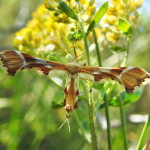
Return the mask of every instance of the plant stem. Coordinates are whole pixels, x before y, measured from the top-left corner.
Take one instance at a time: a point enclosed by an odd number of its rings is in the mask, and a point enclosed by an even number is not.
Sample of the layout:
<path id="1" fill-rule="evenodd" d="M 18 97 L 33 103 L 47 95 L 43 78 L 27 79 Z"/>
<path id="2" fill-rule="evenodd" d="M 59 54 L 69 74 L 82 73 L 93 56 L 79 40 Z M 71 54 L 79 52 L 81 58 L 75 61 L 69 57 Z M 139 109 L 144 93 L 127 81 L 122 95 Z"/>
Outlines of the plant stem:
<path id="1" fill-rule="evenodd" d="M 89 95 L 89 103 L 88 101 L 89 106 L 88 104 L 89 110 L 89 120 L 90 124 L 91 136 L 92 144 L 91 142 L 93 150 L 98 150 L 97 142 L 97 138 L 96 134 L 95 125 L 94 108 L 94 104 L 92 94 L 92 84 L 93 83 L 89 82 L 89 92 L 90 90 Z M 85 33 L 83 24 L 81 20 L 79 20 L 79 22 L 81 29 L 82 35 L 84 40 L 85 48 L 86 48 L 87 60 L 88 66 L 90 66 L 90 60 L 89 49 L 86 35 Z"/>
<path id="2" fill-rule="evenodd" d="M 127 37 L 127 50 L 125 56 L 125 57 L 121 66 L 124 67 L 127 65 L 127 61 L 129 54 L 130 42 L 131 39 Z"/>
<path id="3" fill-rule="evenodd" d="M 125 150 L 128 150 L 128 143 L 126 134 L 126 130 L 124 118 L 123 106 L 122 101 L 121 94 L 119 100 L 120 108 L 119 106 L 120 110 L 121 121 L 122 127 L 123 137 Z"/>
<path id="4" fill-rule="evenodd" d="M 101 54 L 100 56 L 99 48 L 96 35 L 95 30 L 93 30 L 94 41 L 96 46 L 96 50 L 97 56 L 99 67 L 102 67 Z"/>
<path id="5" fill-rule="evenodd" d="M 89 118 L 90 122 L 91 136 L 92 134 L 91 138 L 92 142 L 92 146 L 93 150 L 98 150 L 97 141 L 97 139 L 95 127 L 95 123 L 94 110 L 94 103 L 92 93 L 92 84 L 93 83 L 89 82 L 89 90 L 90 88 L 89 97 Z"/>
<path id="6" fill-rule="evenodd" d="M 137 146 L 136 150 L 141 150 L 143 145 L 146 134 L 150 123 L 150 112 L 149 115 L 147 122 L 146 122 L 144 127 L 140 138 Z"/>
<path id="7" fill-rule="evenodd" d="M 122 127 L 123 134 L 124 144 L 125 150 L 128 150 L 128 145 L 126 133 L 126 130 L 124 118 L 123 107 L 121 95 L 120 96 L 119 100 L 120 106 L 120 112 Z M 129 55 L 130 41 L 131 39 L 127 37 L 127 49 L 125 57 L 121 66 L 124 67 L 127 65 L 127 60 Z"/>
<path id="8" fill-rule="evenodd" d="M 107 96 L 106 93 L 104 97 L 105 105 L 105 110 L 107 125 L 107 132 L 108 146 L 108 150 L 112 150 L 112 146 L 111 137 L 111 132 L 110 127 L 111 129 L 110 124 L 110 119 L 109 114 L 108 103 Z"/>
<path id="9" fill-rule="evenodd" d="M 87 63 L 89 67 L 91 63 L 90 64 L 90 60 L 89 49 L 87 39 L 84 29 L 84 27 L 82 21 L 79 21 L 81 29 L 82 34 L 84 41 L 86 51 L 87 57 Z"/>
<path id="10" fill-rule="evenodd" d="M 110 125 L 110 121 L 109 112 L 108 103 L 106 94 L 105 93 L 104 98 L 105 104 L 104 102 L 105 107 L 105 111 L 107 124 L 107 130 L 108 136 L 107 134 L 108 142 L 108 149 L 111 150 L 112 149 L 111 134 L 111 130 L 109 129 L 111 129 Z M 101 56 L 99 50 L 99 46 L 98 46 L 96 34 L 94 30 L 93 31 L 94 41 L 96 46 L 96 50 L 98 61 L 99 66 L 102 67 Z M 106 91 L 106 87 L 105 87 L 107 84 L 107 82 L 104 86 L 105 92 Z"/>

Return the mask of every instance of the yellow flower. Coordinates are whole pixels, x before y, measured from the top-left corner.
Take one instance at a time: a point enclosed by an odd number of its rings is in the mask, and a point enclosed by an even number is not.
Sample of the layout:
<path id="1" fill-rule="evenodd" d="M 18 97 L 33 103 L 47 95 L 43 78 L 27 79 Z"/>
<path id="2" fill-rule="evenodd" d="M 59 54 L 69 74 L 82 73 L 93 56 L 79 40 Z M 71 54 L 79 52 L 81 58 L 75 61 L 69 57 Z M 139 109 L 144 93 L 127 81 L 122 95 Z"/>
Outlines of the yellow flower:
<path id="1" fill-rule="evenodd" d="M 101 25 L 103 31 L 106 32 L 106 36 L 108 40 L 113 42 L 113 43 L 117 42 L 121 37 L 122 36 L 121 32 L 119 37 L 119 32 L 120 32 L 118 28 L 118 19 L 119 17 L 127 19 L 130 23 L 132 25 L 130 26 L 135 28 L 137 25 L 139 17 L 139 14 L 137 13 L 137 9 L 142 6 L 142 4 L 143 0 L 128 0 L 124 1 L 120 0 L 112 0 L 112 3 L 110 3 L 108 10 L 105 16 L 100 24 L 100 27 Z"/>
<path id="2" fill-rule="evenodd" d="M 44 3 L 45 6 L 42 6 L 38 7 L 37 11 L 33 13 L 33 18 L 32 20 L 28 22 L 27 27 L 22 29 L 16 33 L 16 38 L 15 36 L 13 45 L 19 50 L 33 55 L 38 57 L 41 56 L 45 58 L 49 53 L 53 54 L 57 53 L 58 50 L 60 52 L 56 55 L 59 57 L 60 55 L 61 57 L 66 56 L 63 54 L 67 54 L 65 50 L 65 47 L 62 41 L 61 37 L 59 33 L 60 32 L 69 50 L 73 52 L 73 43 L 68 41 L 68 35 L 72 32 L 76 32 L 77 26 L 76 22 L 68 17 L 65 13 L 61 12 L 61 11 L 58 7 L 59 0 L 49 0 L 51 1 L 45 0 Z M 81 0 L 80 3 L 81 12 L 80 16 L 83 21 L 84 21 L 88 18 L 92 15 L 94 15 L 96 8 L 94 3 L 94 0 L 88 1 L 90 0 Z M 77 54 L 81 54 L 84 50 L 84 48 L 83 41 L 78 41 L 76 44 Z M 78 14 L 77 3 L 75 0 L 71 0 L 69 3 L 69 0 L 67 2 L 67 4 Z M 89 16 L 89 17 L 85 17 L 85 16 Z M 74 29 L 74 31 L 70 30 Z M 39 54 L 42 53 L 42 55 Z"/>
<path id="3" fill-rule="evenodd" d="M 112 32 L 108 32 L 107 31 L 106 36 L 109 42 L 110 41 L 113 43 L 115 43 L 117 40 L 118 42 L 119 36 L 120 35 Z"/>
<path id="4" fill-rule="evenodd" d="M 69 51 L 73 52 L 73 42 L 69 41 L 68 35 L 76 33 L 77 27 L 77 22 L 70 18 L 64 13 L 60 9 L 58 6 L 59 0 L 45 0 L 44 3 L 45 6 L 38 7 L 37 11 L 33 13 L 33 19 L 28 23 L 26 28 L 24 28 L 17 32 L 14 41 L 13 45 L 19 50 L 33 55 L 39 57 L 39 56 L 45 58 L 50 54 L 57 54 L 57 56 L 65 57 L 66 53 L 64 45 L 60 35 L 61 34 L 69 50 Z M 103 43 L 109 43 L 104 41 L 106 35 L 107 40 L 115 43 L 121 38 L 122 34 L 119 34 L 120 32 L 118 28 L 118 16 L 127 19 L 132 25 L 136 26 L 138 21 L 139 15 L 136 10 L 142 6 L 143 0 L 134 0 L 136 1 L 130 0 L 126 1 L 118 0 L 112 0 L 112 2 L 109 6 L 108 12 L 103 19 L 99 24 L 101 28 L 95 28 L 96 33 L 99 41 L 103 41 Z M 76 0 L 68 0 L 65 2 L 69 5 L 85 24 L 85 29 L 86 29 L 96 11 L 95 0 L 80 0 L 80 9 Z M 81 54 L 84 50 L 83 40 L 76 43 L 77 55 Z M 93 36 L 91 33 L 88 37 L 88 41 L 90 42 L 93 40 Z"/>

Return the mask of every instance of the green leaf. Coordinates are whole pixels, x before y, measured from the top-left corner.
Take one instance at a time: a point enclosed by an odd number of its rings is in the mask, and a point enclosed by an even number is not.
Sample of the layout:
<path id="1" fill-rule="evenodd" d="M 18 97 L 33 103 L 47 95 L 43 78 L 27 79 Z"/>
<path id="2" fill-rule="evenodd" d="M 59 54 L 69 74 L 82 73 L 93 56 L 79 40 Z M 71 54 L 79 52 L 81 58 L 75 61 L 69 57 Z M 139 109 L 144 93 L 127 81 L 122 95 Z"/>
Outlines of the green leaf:
<path id="1" fill-rule="evenodd" d="M 119 29 L 128 37 L 130 38 L 132 34 L 132 31 L 130 23 L 125 19 L 123 18 L 119 18 L 118 25 Z"/>
<path id="2" fill-rule="evenodd" d="M 43 2 L 45 6 L 48 10 L 52 11 L 56 10 L 52 4 L 51 6 L 51 2 L 50 4 L 48 0 L 44 0 L 44 2 Z"/>
<path id="3" fill-rule="evenodd" d="M 100 90 L 103 88 L 103 84 L 97 83 L 93 83 L 93 88 Z"/>
<path id="4" fill-rule="evenodd" d="M 63 107 L 62 102 L 63 104 L 63 101 L 61 102 L 52 101 L 51 104 L 51 108 L 59 108 Z"/>
<path id="5" fill-rule="evenodd" d="M 123 101 L 123 105 L 130 104 L 137 101 L 138 99 L 139 101 L 139 97 L 140 98 L 143 91 L 144 90 L 140 90 L 132 94 L 129 94 L 124 91 L 123 91 L 120 93 L 122 101 Z M 114 96 L 112 100 L 109 100 L 109 106 L 119 106 L 119 102 L 120 96 L 115 96 L 115 98 Z"/>
<path id="6" fill-rule="evenodd" d="M 90 32 L 94 29 L 101 19 L 105 14 L 107 12 L 108 8 L 108 1 L 107 1 L 103 3 L 97 12 L 94 16 L 92 20 L 93 21 L 91 21 L 86 34 L 88 36 Z"/>
<path id="7" fill-rule="evenodd" d="M 59 6 L 64 13 L 69 17 L 77 21 L 78 21 L 78 18 L 75 13 L 64 1 L 60 1 L 59 4 Z"/>
<path id="8" fill-rule="evenodd" d="M 82 34 L 80 29 L 78 32 L 78 35 L 76 32 L 69 34 L 68 38 L 69 38 L 70 41 L 74 41 L 76 38 L 76 33 L 77 35 L 77 40 L 81 40 L 82 38 Z"/>
<path id="9" fill-rule="evenodd" d="M 126 49 L 125 48 L 113 45 L 113 46 L 110 47 L 110 49 L 114 52 L 118 53 L 126 51 Z"/>
<path id="10" fill-rule="evenodd" d="M 46 59 L 57 62 L 62 62 L 54 56 L 52 55 L 48 55 Z"/>

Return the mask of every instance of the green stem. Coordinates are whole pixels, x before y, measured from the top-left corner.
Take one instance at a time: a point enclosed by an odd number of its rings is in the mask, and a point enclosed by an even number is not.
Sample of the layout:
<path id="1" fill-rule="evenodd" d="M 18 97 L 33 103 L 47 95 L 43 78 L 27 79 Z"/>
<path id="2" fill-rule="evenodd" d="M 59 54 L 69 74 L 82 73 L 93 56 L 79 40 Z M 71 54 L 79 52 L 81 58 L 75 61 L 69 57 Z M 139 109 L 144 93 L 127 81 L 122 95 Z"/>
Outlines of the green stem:
<path id="1" fill-rule="evenodd" d="M 141 150 L 143 145 L 146 134 L 150 123 L 150 112 L 149 115 L 147 122 L 146 122 L 144 127 L 140 138 L 137 146 L 136 150 Z"/>
<path id="2" fill-rule="evenodd" d="M 104 98 L 105 104 L 104 102 L 105 107 L 105 111 L 107 124 L 107 129 L 108 137 L 107 135 L 108 141 L 108 149 L 111 150 L 112 148 L 111 136 L 111 132 L 110 128 L 111 130 L 110 122 L 109 111 L 107 97 L 105 93 Z M 93 31 L 94 40 L 96 47 L 96 51 L 98 59 L 99 66 L 102 67 L 101 56 L 99 50 L 99 46 L 98 46 L 96 34 L 94 30 Z M 105 86 L 104 87 L 105 89 Z"/>
<path id="3" fill-rule="evenodd" d="M 95 119 L 93 111 L 94 113 L 94 103 L 92 93 L 92 84 L 93 83 L 89 82 L 89 90 L 90 88 L 89 97 L 89 114 L 90 126 L 91 134 L 92 146 L 93 150 L 98 150 L 97 141 L 97 139 L 95 127 Z"/>
<path id="4" fill-rule="evenodd" d="M 120 107 L 120 111 L 121 121 L 122 127 L 123 137 L 125 150 L 128 150 L 128 143 L 126 133 L 126 128 L 125 124 L 124 117 L 123 105 L 121 95 L 120 96 L 119 101 Z"/>
<path id="5" fill-rule="evenodd" d="M 119 100 L 120 104 L 120 112 L 122 127 L 123 134 L 124 144 L 125 150 L 128 150 L 128 143 L 126 134 L 126 130 L 124 118 L 123 107 L 121 95 Z M 127 65 L 127 61 L 129 54 L 130 41 L 131 39 L 127 37 L 127 49 L 125 57 L 121 66 L 124 67 Z"/>
<path id="6" fill-rule="evenodd" d="M 104 98 L 105 106 L 105 110 L 107 125 L 107 132 L 108 146 L 108 150 L 112 150 L 112 146 L 111 135 L 111 129 L 110 131 L 111 128 L 110 123 L 109 110 L 108 106 L 108 102 L 106 94 L 105 94 Z"/>
<path id="7" fill-rule="evenodd" d="M 105 110 L 107 125 L 107 129 L 108 137 L 107 135 L 108 141 L 108 149 L 111 150 L 112 149 L 111 134 L 111 130 L 109 129 L 111 129 L 110 125 L 110 121 L 109 112 L 108 103 L 106 93 L 104 97 L 105 105 Z M 98 46 L 96 34 L 94 30 L 93 31 L 94 40 L 96 47 L 96 51 L 98 59 L 98 63 L 100 67 L 102 67 L 101 56 L 99 50 L 99 46 Z"/>
<path id="8" fill-rule="evenodd" d="M 124 5 L 126 8 L 127 14 L 126 18 L 129 22 L 129 6 L 128 1 L 124 0 L 123 0 L 124 4 Z"/>
<path id="9" fill-rule="evenodd" d="M 127 50 L 125 56 L 125 57 L 121 66 L 124 67 L 127 65 L 127 61 L 129 54 L 130 41 L 132 39 L 128 38 L 127 39 Z"/>
<path id="10" fill-rule="evenodd" d="M 84 29 L 84 27 L 82 21 L 79 21 L 81 29 L 82 35 L 84 40 L 85 50 L 86 48 L 87 59 L 87 63 L 89 67 L 91 63 L 90 64 L 90 60 L 89 49 L 87 39 Z"/>
<path id="11" fill-rule="evenodd" d="M 89 118 L 90 126 L 91 136 L 92 144 L 91 142 L 93 150 L 98 150 L 97 142 L 97 138 L 96 134 L 95 125 L 94 108 L 94 104 L 92 94 L 92 84 L 93 83 L 89 82 L 89 90 L 90 90 L 88 106 L 89 108 Z M 86 48 L 87 60 L 88 66 L 90 66 L 90 60 L 89 49 L 86 35 L 85 33 L 83 24 L 81 20 L 79 20 L 79 22 L 81 29 L 82 35 L 84 40 L 85 48 Z"/>
<path id="12" fill-rule="evenodd" d="M 96 35 L 95 30 L 93 30 L 94 41 L 96 46 L 96 51 L 98 59 L 98 63 L 100 67 L 102 67 L 101 54 L 100 56 L 99 48 Z"/>

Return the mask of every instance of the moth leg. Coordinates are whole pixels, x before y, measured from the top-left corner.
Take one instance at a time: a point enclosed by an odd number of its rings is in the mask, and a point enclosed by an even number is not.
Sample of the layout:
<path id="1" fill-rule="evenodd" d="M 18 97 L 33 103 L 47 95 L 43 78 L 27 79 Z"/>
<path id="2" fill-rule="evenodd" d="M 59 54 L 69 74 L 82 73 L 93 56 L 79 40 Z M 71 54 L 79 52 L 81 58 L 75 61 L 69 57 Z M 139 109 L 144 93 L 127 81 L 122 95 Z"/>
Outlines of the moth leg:
<path id="1" fill-rule="evenodd" d="M 66 75 L 66 80 L 64 92 L 66 95 L 67 91 L 68 81 L 68 76 L 69 76 L 67 72 Z"/>
<path id="2" fill-rule="evenodd" d="M 77 88 L 76 92 L 77 100 L 78 101 L 79 89 L 79 73 L 77 76 Z"/>
<path id="3" fill-rule="evenodd" d="M 66 80 L 64 92 L 65 94 L 66 95 L 68 91 L 67 92 L 68 80 L 68 73 L 66 73 Z M 66 99 L 64 98 L 63 106 L 66 106 Z M 65 95 L 65 97 L 66 97 L 66 96 Z"/>

